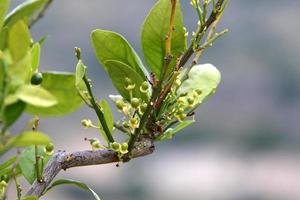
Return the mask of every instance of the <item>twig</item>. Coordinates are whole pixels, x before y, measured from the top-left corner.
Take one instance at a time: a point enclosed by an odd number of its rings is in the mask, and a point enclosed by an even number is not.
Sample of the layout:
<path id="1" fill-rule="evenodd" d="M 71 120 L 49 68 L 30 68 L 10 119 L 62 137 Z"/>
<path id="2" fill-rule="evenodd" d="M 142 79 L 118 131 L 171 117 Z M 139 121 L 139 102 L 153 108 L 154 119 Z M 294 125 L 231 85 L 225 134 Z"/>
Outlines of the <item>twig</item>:
<path id="1" fill-rule="evenodd" d="M 83 78 L 83 80 L 87 88 L 88 92 L 90 96 L 90 102 L 92 106 L 92 107 L 95 111 L 100 122 L 107 137 L 109 141 L 109 142 L 113 143 L 114 142 L 114 138 L 113 138 L 111 133 L 106 122 L 105 117 L 104 119 L 104 114 L 97 103 L 96 102 L 91 89 L 91 85 L 89 81 L 85 75 Z"/>
<path id="2" fill-rule="evenodd" d="M 26 193 L 27 197 L 31 195 L 39 197 L 43 195 L 43 193 L 52 181 L 61 170 L 66 170 L 70 168 L 83 166 L 98 165 L 116 162 L 119 162 L 119 158 L 115 152 L 111 150 L 103 150 L 91 151 L 87 150 L 85 151 L 79 151 L 71 153 L 67 153 L 62 151 L 55 154 L 49 162 L 45 168 L 44 173 L 44 182 L 41 183 L 37 181 L 34 182 Z M 153 153 L 154 149 L 153 142 L 150 140 L 145 140 L 140 143 L 137 143 L 136 148 L 134 148 L 132 152 L 132 156 L 136 158 L 137 157 L 145 156 Z M 144 144 L 143 148 L 139 147 Z"/>
<path id="3" fill-rule="evenodd" d="M 39 13 L 33 18 L 32 19 L 30 22 L 29 27 L 30 28 L 37 23 L 40 19 L 44 17 L 47 10 L 50 6 L 52 4 L 53 0 L 48 0 L 48 1 L 43 7 Z"/>

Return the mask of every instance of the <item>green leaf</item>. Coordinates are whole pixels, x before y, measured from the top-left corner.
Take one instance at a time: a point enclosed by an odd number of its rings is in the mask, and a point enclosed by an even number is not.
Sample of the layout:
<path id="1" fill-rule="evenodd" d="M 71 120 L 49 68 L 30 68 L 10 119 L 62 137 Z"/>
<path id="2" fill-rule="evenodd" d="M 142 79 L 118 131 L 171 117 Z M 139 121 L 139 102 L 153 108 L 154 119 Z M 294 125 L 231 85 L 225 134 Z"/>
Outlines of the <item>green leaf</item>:
<path id="1" fill-rule="evenodd" d="M 142 77 L 145 77 L 147 73 L 140 59 L 137 54 L 124 37 L 117 33 L 109 31 L 97 29 L 92 32 L 91 37 L 92 44 L 97 58 L 100 63 L 104 68 L 107 72 L 108 68 L 106 61 L 111 60 L 115 60 L 121 62 L 125 64 L 131 68 L 138 74 Z"/>
<path id="2" fill-rule="evenodd" d="M 130 100 L 130 96 L 129 92 L 125 88 L 125 79 L 126 77 L 130 78 L 135 85 L 135 87 L 132 92 L 133 97 L 145 99 L 143 100 L 147 101 L 147 96 L 141 92 L 139 88 L 144 81 L 145 81 L 145 77 L 143 78 L 137 74 L 134 70 L 124 63 L 113 60 L 110 60 L 105 62 L 108 69 L 108 73 L 115 87 L 119 92 L 126 100 Z"/>
<path id="3" fill-rule="evenodd" d="M 203 99 L 204 100 L 213 93 L 216 89 L 221 80 L 221 75 L 218 69 L 214 66 L 210 64 L 204 64 L 202 65 L 195 65 L 190 71 L 188 75 L 188 79 L 184 81 L 180 87 L 178 88 L 177 93 L 178 94 L 188 93 L 187 97 L 188 96 L 192 97 L 195 90 L 200 90 L 201 94 L 196 98 L 195 99 L 196 106 L 202 103 Z M 185 74 L 185 71 L 181 72 Z"/>
<path id="4" fill-rule="evenodd" d="M 21 101 L 17 101 L 16 103 L 6 106 L 4 110 L 4 125 L 5 129 L 9 128 L 21 115 L 25 109 L 26 105 L 25 103 Z"/>
<path id="5" fill-rule="evenodd" d="M 109 105 L 107 101 L 105 100 L 101 100 L 99 103 L 100 106 L 102 111 L 103 111 L 105 120 L 109 129 L 112 134 L 113 132 L 114 122 L 114 118 Z M 107 141 L 109 142 L 103 129 L 101 123 L 99 123 L 99 128 L 103 136 L 106 140 Z"/>
<path id="6" fill-rule="evenodd" d="M 31 39 L 29 31 L 27 26 L 24 21 L 21 20 L 17 22 L 9 29 L 8 36 L 8 46 L 13 59 L 16 62 L 22 59 L 26 54 L 29 49 L 31 43 Z"/>
<path id="7" fill-rule="evenodd" d="M 83 76 L 84 77 L 86 73 L 86 69 L 87 67 L 83 64 L 82 60 L 79 60 L 76 67 L 76 71 L 75 84 L 77 88 L 83 80 Z"/>
<path id="8" fill-rule="evenodd" d="M 28 0 L 21 4 L 9 13 L 5 19 L 4 25 L 6 26 L 10 26 L 19 20 L 22 19 L 31 17 L 38 9 L 46 3 L 49 1 L 47 0 Z"/>
<path id="9" fill-rule="evenodd" d="M 39 107 L 30 105 L 28 105 L 26 110 L 30 113 L 38 115 L 42 117 L 47 117 L 60 116 L 68 114 L 78 109 L 82 104 L 82 100 L 78 93 L 78 92 L 75 86 L 75 75 L 70 73 L 56 72 L 43 72 L 43 81 L 40 86 L 49 92 L 55 97 L 57 101 L 56 105 L 46 108 Z"/>
<path id="10" fill-rule="evenodd" d="M 11 139 L 11 143 L 16 147 L 23 147 L 33 145 L 46 145 L 51 142 L 50 137 L 45 134 L 41 132 L 35 131 L 26 131 L 21 134 L 18 135 Z"/>
<path id="11" fill-rule="evenodd" d="M 9 0 L 0 0 L 0 30 L 1 30 L 4 18 L 9 7 L 9 2 L 10 4 Z"/>
<path id="12" fill-rule="evenodd" d="M 54 96 L 48 91 L 42 87 L 38 86 L 28 85 L 22 85 L 15 94 L 17 98 L 31 105 L 42 107 L 50 107 L 56 105 L 57 103 L 56 97 Z"/>
<path id="13" fill-rule="evenodd" d="M 146 18 L 143 25 L 142 30 L 141 43 L 142 41 L 142 48 L 147 65 L 154 74 L 156 75 L 157 79 L 160 79 L 161 71 L 164 62 L 165 52 L 165 40 L 169 27 L 171 11 L 171 0 L 159 0 L 154 6 Z M 177 59 L 184 51 L 186 47 L 185 34 L 182 15 L 180 5 L 178 0 L 176 10 L 174 21 L 174 30 L 172 34 L 171 48 L 171 52 L 173 56 L 172 62 L 171 62 L 167 71 L 166 75 L 170 74 L 175 65 Z"/>
<path id="14" fill-rule="evenodd" d="M 51 189 L 57 186 L 62 185 L 74 185 L 82 189 L 89 191 L 93 196 L 95 200 L 101 200 L 99 196 L 90 188 L 84 183 L 78 181 L 67 179 L 61 179 L 59 180 L 55 180 L 57 181 L 53 182 L 51 186 L 47 188 L 44 194 L 50 190 Z"/>
<path id="15" fill-rule="evenodd" d="M 180 122 L 180 124 L 173 128 L 171 128 L 167 129 L 164 133 L 157 138 L 157 140 L 163 141 L 168 140 L 173 138 L 175 134 L 188 126 L 194 123 L 196 121 L 194 120 L 188 120 L 186 121 Z"/>
<path id="16" fill-rule="evenodd" d="M 33 183 L 36 178 L 36 173 L 35 162 L 36 164 L 35 155 L 35 148 L 36 147 L 32 146 L 27 148 L 21 153 L 19 160 L 19 165 L 22 173 L 26 180 L 31 184 Z M 46 166 L 47 163 L 51 157 L 52 156 L 47 156 L 44 151 L 44 147 L 43 146 L 39 146 L 38 149 L 38 155 L 43 156 L 44 158 L 44 164 L 42 165 Z"/>
<path id="17" fill-rule="evenodd" d="M 0 29 L 0 50 L 3 50 L 7 47 L 8 29 L 7 27 L 3 27 L 1 31 Z"/>
<path id="18" fill-rule="evenodd" d="M 32 71 L 31 69 L 32 72 L 36 72 L 39 66 L 40 62 L 40 54 L 41 48 L 40 50 L 40 45 L 39 43 L 35 43 L 32 47 L 31 52 L 31 67 Z"/>
<path id="19" fill-rule="evenodd" d="M 3 169 L 9 168 L 14 162 L 15 164 L 16 158 L 16 156 L 14 156 L 8 159 L 2 164 L 0 166 L 0 171 L 5 170 Z"/>

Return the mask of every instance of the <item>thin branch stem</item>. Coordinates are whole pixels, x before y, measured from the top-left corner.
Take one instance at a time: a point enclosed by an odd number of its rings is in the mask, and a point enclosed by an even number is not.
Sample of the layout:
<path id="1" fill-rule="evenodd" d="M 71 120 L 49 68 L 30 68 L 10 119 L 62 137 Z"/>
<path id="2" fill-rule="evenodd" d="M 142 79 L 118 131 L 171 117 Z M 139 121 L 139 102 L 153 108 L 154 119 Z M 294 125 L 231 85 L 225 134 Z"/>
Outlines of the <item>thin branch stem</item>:
<path id="1" fill-rule="evenodd" d="M 93 94 L 92 92 L 91 85 L 85 74 L 85 76 L 84 75 L 83 80 L 85 84 L 87 89 L 90 96 L 90 102 L 92 106 L 95 111 L 98 118 L 108 139 L 110 143 L 112 143 L 114 142 L 114 138 L 113 138 L 111 133 L 105 120 L 103 111 L 101 110 L 99 105 L 97 104 Z"/>
<path id="2" fill-rule="evenodd" d="M 116 162 L 119 162 L 119 159 L 115 151 L 109 150 L 101 150 L 93 151 L 87 150 L 85 151 L 80 151 L 69 153 L 63 151 L 56 153 L 48 163 L 44 171 L 44 182 L 41 183 L 37 181 L 34 182 L 29 189 L 26 194 L 28 196 L 32 195 L 38 197 L 42 196 L 47 187 L 49 186 L 52 181 L 61 170 L 66 170 L 70 168 L 77 167 L 94 165 L 98 165 Z M 154 152 L 154 148 L 152 140 L 145 140 L 137 144 L 136 148 L 133 149 L 132 154 L 134 158 L 148 155 Z M 139 147 L 146 142 L 146 145 L 142 148 Z"/>
<path id="3" fill-rule="evenodd" d="M 32 19 L 30 22 L 29 27 L 30 28 L 35 25 L 38 21 L 44 17 L 47 10 L 53 2 L 53 0 L 48 0 L 48 1 L 43 7 L 39 13 L 33 18 Z"/>

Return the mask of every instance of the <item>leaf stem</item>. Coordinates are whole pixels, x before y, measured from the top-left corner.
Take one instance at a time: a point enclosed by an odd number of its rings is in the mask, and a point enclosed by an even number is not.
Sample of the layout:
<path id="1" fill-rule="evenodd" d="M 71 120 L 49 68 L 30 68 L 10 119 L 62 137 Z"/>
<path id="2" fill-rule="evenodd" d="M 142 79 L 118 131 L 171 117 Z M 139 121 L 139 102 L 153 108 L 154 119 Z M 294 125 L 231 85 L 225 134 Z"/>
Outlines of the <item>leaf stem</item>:
<path id="1" fill-rule="evenodd" d="M 85 76 L 84 75 L 83 80 L 85 84 L 89 94 L 90 98 L 90 102 L 92 106 L 92 107 L 96 113 L 97 116 L 99 120 L 108 139 L 110 143 L 112 143 L 114 142 L 114 138 L 113 138 L 111 133 L 105 120 L 103 111 L 101 110 L 99 105 L 97 104 L 93 94 L 92 92 L 91 85 L 85 74 Z"/>

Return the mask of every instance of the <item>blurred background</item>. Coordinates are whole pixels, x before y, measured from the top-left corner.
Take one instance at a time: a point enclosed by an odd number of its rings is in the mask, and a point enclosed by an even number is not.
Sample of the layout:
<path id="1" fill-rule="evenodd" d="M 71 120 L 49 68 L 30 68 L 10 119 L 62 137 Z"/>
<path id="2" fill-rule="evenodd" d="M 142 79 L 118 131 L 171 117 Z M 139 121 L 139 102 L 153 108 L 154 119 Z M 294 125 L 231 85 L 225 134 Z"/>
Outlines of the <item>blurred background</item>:
<path id="1" fill-rule="evenodd" d="M 300 84 L 300 39 L 299 35 L 300 27 L 300 1 L 292 0 L 253 0 L 249 1 L 231 0 L 219 29 L 228 27 L 231 32 L 219 40 L 202 57 L 201 63 L 210 62 L 217 66 L 222 73 L 222 82 L 216 94 L 201 106 L 196 115 L 197 122 L 177 135 L 174 140 L 157 144 L 155 153 L 149 156 L 131 161 L 118 167 L 113 164 L 72 169 L 60 173 L 59 177 L 70 178 L 86 182 L 98 193 L 103 200 L 152 200 L 156 199 L 173 200 L 295 200 L 300 199 Z M 89 67 L 89 75 L 94 83 L 93 89 L 99 98 L 106 98 L 110 94 L 116 93 L 107 75 L 99 65 L 92 50 L 89 37 L 91 31 L 96 28 L 107 29 L 121 33 L 128 39 L 141 56 L 140 39 L 140 27 L 147 13 L 156 0 L 132 0 L 128 1 L 112 0 L 56 0 L 44 18 L 33 27 L 33 36 L 37 40 L 46 35 L 51 36 L 42 48 L 41 70 L 75 71 L 76 60 L 73 51 L 75 46 L 81 47 L 84 61 Z M 69 116 L 55 119 L 41 119 L 41 129 L 53 138 L 56 148 L 71 151 L 91 148 L 82 138 L 99 136 L 98 131 L 86 130 L 79 124 L 81 119 L 90 118 L 96 121 L 95 114 L 84 107 Z M 89 194 L 76 188 L 65 186 L 52 190 L 43 200 L 58 199 L 70 200 L 91 199 Z M 185 23 L 190 33 L 194 30 L 197 21 L 195 13 L 187 0 L 181 0 Z M 25 116 L 18 123 L 14 130 L 21 129 L 29 116 Z M 12 6 L 19 4 L 22 0 L 12 0 Z"/>

